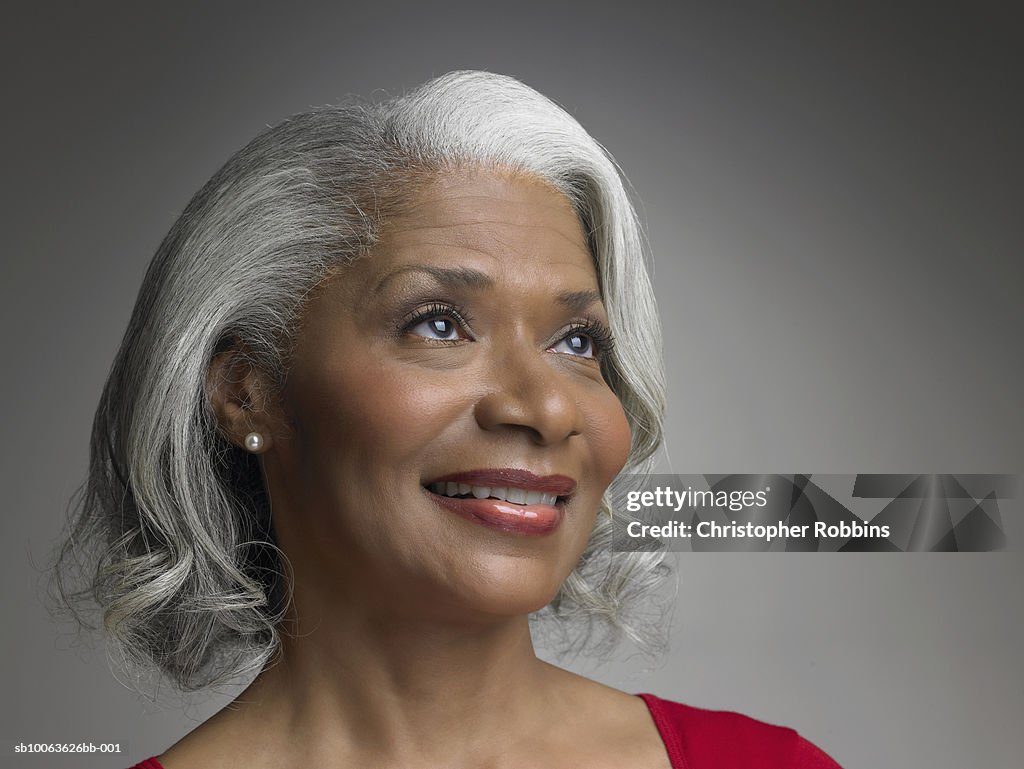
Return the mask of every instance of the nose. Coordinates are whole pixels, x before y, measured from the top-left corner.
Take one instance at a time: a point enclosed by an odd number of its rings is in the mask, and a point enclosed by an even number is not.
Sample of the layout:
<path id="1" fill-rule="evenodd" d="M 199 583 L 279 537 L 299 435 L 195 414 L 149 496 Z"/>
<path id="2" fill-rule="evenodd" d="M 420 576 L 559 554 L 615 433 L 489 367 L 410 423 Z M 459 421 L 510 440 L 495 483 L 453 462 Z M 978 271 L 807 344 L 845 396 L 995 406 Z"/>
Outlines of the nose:
<path id="1" fill-rule="evenodd" d="M 558 370 L 558 362 L 550 358 L 561 353 L 539 351 L 534 347 L 515 355 L 507 354 L 490 366 L 489 389 L 477 402 L 475 409 L 476 419 L 481 428 L 488 431 L 509 430 L 525 432 L 536 445 L 552 445 L 583 432 L 584 419 L 578 400 L 578 394 L 569 374 Z"/>

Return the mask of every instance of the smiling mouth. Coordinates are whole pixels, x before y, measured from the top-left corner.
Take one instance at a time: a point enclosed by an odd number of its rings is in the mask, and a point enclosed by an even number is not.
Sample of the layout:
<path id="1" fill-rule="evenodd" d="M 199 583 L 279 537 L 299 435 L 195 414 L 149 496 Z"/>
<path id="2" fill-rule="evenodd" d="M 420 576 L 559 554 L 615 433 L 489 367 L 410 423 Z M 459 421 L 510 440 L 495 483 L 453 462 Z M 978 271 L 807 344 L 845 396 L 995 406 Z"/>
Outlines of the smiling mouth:
<path id="1" fill-rule="evenodd" d="M 530 490 L 508 486 L 492 487 L 450 481 L 429 483 L 427 487 L 432 493 L 454 499 L 493 499 L 520 505 L 535 505 L 539 504 L 553 506 L 566 499 L 553 493 Z"/>
<path id="2" fill-rule="evenodd" d="M 575 490 L 576 480 L 562 475 L 538 476 L 526 470 L 503 469 L 499 470 L 482 470 L 453 474 L 425 483 L 424 488 L 440 506 L 464 518 L 492 529 L 507 533 L 534 535 L 549 534 L 558 528 L 564 516 L 565 503 Z"/>

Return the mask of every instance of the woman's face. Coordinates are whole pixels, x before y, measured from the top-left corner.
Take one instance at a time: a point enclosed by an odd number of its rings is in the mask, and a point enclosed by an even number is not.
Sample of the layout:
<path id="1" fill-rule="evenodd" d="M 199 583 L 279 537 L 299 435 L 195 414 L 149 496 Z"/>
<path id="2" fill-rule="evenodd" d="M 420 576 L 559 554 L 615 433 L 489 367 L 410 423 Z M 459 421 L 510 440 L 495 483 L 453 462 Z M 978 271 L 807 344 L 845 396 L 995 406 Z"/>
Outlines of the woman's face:
<path id="1" fill-rule="evenodd" d="M 565 197 L 534 179 L 491 172 L 466 172 L 443 175 L 427 186 L 400 215 L 390 220 L 370 256 L 336 272 L 311 297 L 303 320 L 277 423 L 264 463 L 273 506 L 277 539 L 294 568 L 297 607 L 360 601 L 379 610 L 450 616 L 526 614 L 547 604 L 574 567 L 591 534 L 602 493 L 626 460 L 631 437 L 622 406 L 601 375 L 600 360 L 609 343 L 596 273 L 579 220 Z"/>

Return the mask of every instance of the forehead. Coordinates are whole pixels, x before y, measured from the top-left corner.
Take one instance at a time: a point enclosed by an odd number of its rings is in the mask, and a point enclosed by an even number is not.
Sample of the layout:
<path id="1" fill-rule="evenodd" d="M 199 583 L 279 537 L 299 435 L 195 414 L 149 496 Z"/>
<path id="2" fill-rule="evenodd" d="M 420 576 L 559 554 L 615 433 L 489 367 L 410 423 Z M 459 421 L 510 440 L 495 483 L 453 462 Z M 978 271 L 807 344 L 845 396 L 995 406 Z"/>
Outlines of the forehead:
<path id="1" fill-rule="evenodd" d="M 582 281 L 596 287 L 596 273 L 581 222 L 567 198 L 539 179 L 519 174 L 487 170 L 462 170 L 439 175 L 420 188 L 400 211 L 385 222 L 381 236 L 368 258 L 353 265 L 367 282 L 410 264 L 472 267 L 496 276 L 514 277 L 529 274 L 557 274 L 570 281 Z"/>

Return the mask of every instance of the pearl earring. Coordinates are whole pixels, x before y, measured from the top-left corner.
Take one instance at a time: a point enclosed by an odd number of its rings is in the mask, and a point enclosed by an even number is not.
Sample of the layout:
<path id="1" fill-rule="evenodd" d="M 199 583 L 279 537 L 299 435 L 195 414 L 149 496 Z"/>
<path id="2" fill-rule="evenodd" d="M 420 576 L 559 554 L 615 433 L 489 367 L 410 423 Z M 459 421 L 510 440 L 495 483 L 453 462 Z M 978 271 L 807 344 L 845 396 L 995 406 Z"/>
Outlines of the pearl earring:
<path id="1" fill-rule="evenodd" d="M 244 438 L 244 445 L 247 450 L 252 453 L 257 453 L 264 447 L 264 440 L 261 434 L 255 432 L 251 432 Z"/>

